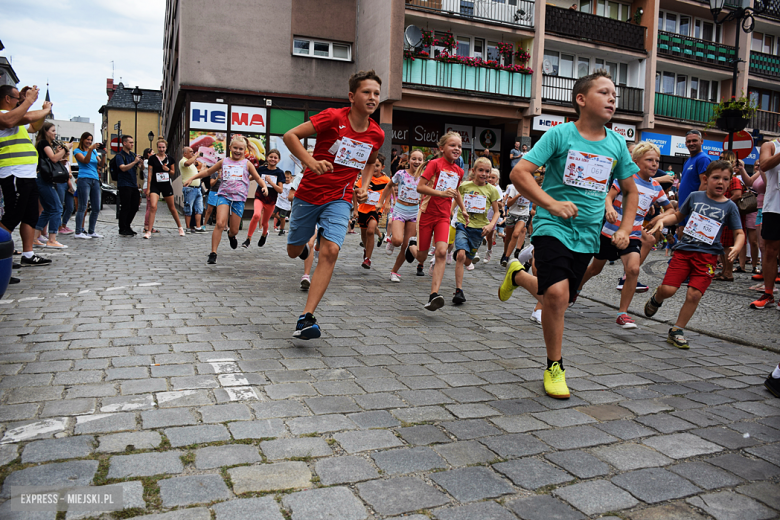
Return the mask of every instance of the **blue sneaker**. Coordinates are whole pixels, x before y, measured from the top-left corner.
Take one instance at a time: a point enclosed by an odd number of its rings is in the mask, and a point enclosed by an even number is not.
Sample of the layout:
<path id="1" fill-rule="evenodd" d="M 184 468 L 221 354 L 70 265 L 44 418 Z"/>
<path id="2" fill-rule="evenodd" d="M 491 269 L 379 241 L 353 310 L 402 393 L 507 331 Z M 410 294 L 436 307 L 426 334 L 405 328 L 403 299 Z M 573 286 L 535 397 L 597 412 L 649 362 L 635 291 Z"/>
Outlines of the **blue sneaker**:
<path id="1" fill-rule="evenodd" d="M 295 331 L 293 334 L 293 338 L 306 340 L 319 338 L 321 335 L 320 327 L 317 325 L 316 320 L 311 313 L 307 313 L 307 314 L 300 316 L 297 322 Z"/>

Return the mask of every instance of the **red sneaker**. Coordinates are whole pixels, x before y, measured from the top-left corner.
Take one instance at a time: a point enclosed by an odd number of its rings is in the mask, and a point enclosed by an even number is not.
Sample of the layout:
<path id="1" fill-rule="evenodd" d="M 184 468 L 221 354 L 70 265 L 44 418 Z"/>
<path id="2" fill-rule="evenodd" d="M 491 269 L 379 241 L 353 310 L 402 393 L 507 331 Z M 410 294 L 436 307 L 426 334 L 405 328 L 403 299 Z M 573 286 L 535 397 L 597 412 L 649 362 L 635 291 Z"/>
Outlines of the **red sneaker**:
<path id="1" fill-rule="evenodd" d="M 362 265 L 362 267 L 366 269 L 370 269 L 371 267 L 371 260 L 366 258 L 361 265 Z"/>
<path id="2" fill-rule="evenodd" d="M 758 299 L 750 303 L 749 307 L 753 309 L 764 309 L 774 304 L 775 302 L 772 294 L 764 293 Z"/>
<path id="3" fill-rule="evenodd" d="M 638 328 L 634 320 L 626 314 L 621 314 L 617 317 L 616 324 L 624 329 L 629 329 Z"/>
<path id="4" fill-rule="evenodd" d="M 760 273 L 752 275 L 752 280 L 761 281 L 765 280 L 764 279 L 764 277 L 762 273 Z"/>

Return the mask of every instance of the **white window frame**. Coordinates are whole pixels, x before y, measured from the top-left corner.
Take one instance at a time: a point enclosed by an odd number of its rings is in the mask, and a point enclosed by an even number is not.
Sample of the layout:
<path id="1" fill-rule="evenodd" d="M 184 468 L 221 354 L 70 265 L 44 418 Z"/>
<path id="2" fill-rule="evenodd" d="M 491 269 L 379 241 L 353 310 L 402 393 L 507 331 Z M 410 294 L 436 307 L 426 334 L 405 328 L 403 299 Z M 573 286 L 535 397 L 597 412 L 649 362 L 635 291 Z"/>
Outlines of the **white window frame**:
<path id="1" fill-rule="evenodd" d="M 552 55 L 557 55 L 558 61 L 558 68 L 559 72 L 554 76 L 565 77 L 560 75 L 561 55 L 573 56 L 572 77 L 569 79 L 577 79 L 578 69 L 580 60 L 588 60 L 588 69 L 590 74 L 603 67 L 603 63 L 608 62 L 615 64 L 618 75 L 618 82 L 619 79 L 621 65 L 626 67 L 626 85 L 617 84 L 620 86 L 631 87 L 633 86 L 628 84 L 628 70 L 629 64 L 626 62 L 622 62 L 611 59 L 598 58 L 588 55 L 580 55 L 575 53 L 555 51 L 553 50 L 545 50 L 545 54 Z M 602 61 L 602 65 L 600 67 L 597 63 L 598 60 Z M 635 88 L 641 88 L 639 87 L 632 87 Z"/>
<path id="2" fill-rule="evenodd" d="M 352 61 L 352 45 L 344 42 L 336 42 L 319 39 L 315 39 L 302 37 L 294 37 L 292 56 L 298 56 L 311 58 L 335 60 L 336 61 L 344 61 L 348 62 Z M 348 51 L 348 58 L 335 57 L 333 51 L 334 45 L 339 46 L 346 47 Z M 328 56 L 316 55 L 314 53 L 314 44 L 323 44 L 328 45 Z M 303 43 L 305 42 L 309 44 L 308 53 L 296 52 L 296 43 L 300 42 Z"/>
<path id="3" fill-rule="evenodd" d="M 595 12 L 591 14 L 608 18 L 611 18 L 608 13 L 610 12 L 610 4 L 618 4 L 618 16 L 617 20 L 626 22 L 631 20 L 631 5 L 626 3 L 609 0 L 604 0 L 604 14 L 598 14 L 600 0 L 591 0 L 591 6 L 595 6 Z M 625 20 L 621 15 L 625 10 Z"/>
<path id="4" fill-rule="evenodd" d="M 706 42 L 711 42 L 717 44 L 722 44 L 723 36 L 723 32 L 721 26 L 713 24 L 712 20 L 704 19 L 692 16 L 688 14 L 664 10 L 659 11 L 659 30 L 666 32 L 671 32 L 666 30 L 666 25 L 667 15 L 673 15 L 677 18 L 674 34 L 699 39 Z M 703 24 L 706 23 L 713 25 L 713 32 L 714 40 L 708 40 L 701 37 L 697 38 L 695 34 L 697 22 L 700 26 L 703 37 Z M 690 31 L 688 35 L 680 32 L 680 21 L 683 17 L 688 18 Z"/>
<path id="5" fill-rule="evenodd" d="M 679 97 L 685 97 L 701 101 L 706 101 L 710 102 L 719 99 L 721 85 L 719 80 L 710 79 L 683 73 L 677 73 L 670 71 L 658 70 L 656 73 L 656 92 Z M 663 77 L 665 73 L 673 74 L 674 79 L 672 92 L 663 92 Z M 685 96 L 678 96 L 677 91 L 677 84 L 681 76 L 686 78 Z M 701 88 L 701 81 L 707 81 L 709 85 L 709 91 L 705 100 L 698 96 Z M 691 92 L 692 82 L 695 78 L 697 82 L 697 98 L 691 98 Z M 716 88 L 716 92 L 715 96 L 710 95 L 714 84 Z"/>

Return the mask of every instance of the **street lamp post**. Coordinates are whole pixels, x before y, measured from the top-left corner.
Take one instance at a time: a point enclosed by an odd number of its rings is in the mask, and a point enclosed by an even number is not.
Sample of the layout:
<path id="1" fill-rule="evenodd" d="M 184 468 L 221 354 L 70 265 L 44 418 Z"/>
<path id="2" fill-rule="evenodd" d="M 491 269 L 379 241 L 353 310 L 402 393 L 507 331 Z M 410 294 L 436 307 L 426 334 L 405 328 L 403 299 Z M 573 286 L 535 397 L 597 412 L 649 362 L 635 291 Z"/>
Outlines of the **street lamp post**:
<path id="1" fill-rule="evenodd" d="M 132 95 L 133 101 L 135 105 L 135 115 L 134 138 L 134 142 L 138 143 L 137 142 L 137 119 L 138 105 L 140 102 L 143 94 L 137 85 L 133 91 L 132 90 Z"/>
<path id="2" fill-rule="evenodd" d="M 755 0 L 755 7 L 749 7 L 750 0 L 731 0 L 734 1 L 740 1 L 742 5 L 735 5 L 729 4 L 730 11 L 720 20 L 717 19 L 724 6 L 726 0 L 709 0 L 711 13 L 715 24 L 720 25 L 732 20 L 737 21 L 737 25 L 735 32 L 735 52 L 734 57 L 731 61 L 733 66 L 732 91 L 731 95 L 734 100 L 736 97 L 736 86 L 738 74 L 738 64 L 742 61 L 739 57 L 739 42 L 740 28 L 747 34 L 753 32 L 755 23 L 754 14 L 760 14 L 766 9 L 762 0 Z M 729 150 L 733 149 L 733 136 L 734 132 L 730 130 L 729 135 L 728 146 Z"/>

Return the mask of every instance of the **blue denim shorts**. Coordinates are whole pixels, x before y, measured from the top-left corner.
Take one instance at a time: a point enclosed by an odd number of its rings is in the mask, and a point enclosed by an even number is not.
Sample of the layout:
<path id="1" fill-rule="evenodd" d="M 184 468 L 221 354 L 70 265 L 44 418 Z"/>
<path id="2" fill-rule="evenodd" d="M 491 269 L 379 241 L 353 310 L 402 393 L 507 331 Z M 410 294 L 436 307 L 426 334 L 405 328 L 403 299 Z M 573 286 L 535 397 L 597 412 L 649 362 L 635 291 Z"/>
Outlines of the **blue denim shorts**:
<path id="1" fill-rule="evenodd" d="M 185 216 L 192 216 L 193 212 L 199 214 L 203 213 L 203 201 L 200 187 L 183 187 L 184 204 L 183 207 Z"/>
<path id="2" fill-rule="evenodd" d="M 245 205 L 245 201 L 233 201 L 222 196 L 217 196 L 216 206 L 218 207 L 222 205 L 229 205 L 231 213 L 239 216 L 243 216 L 244 209 Z"/>
<path id="3" fill-rule="evenodd" d="M 217 192 L 213 191 L 209 191 L 207 200 L 207 204 L 210 206 L 216 206 L 217 204 Z"/>
<path id="4" fill-rule="evenodd" d="M 296 198 L 293 200 L 290 221 L 290 228 L 288 236 L 288 245 L 305 245 L 311 238 L 317 229 L 320 236 L 336 244 L 341 248 L 347 232 L 350 218 L 352 214 L 352 204 L 342 199 L 332 201 L 322 205 L 314 205 Z"/>
<path id="5" fill-rule="evenodd" d="M 459 250 L 464 250 L 467 258 L 469 259 L 473 259 L 482 243 L 482 228 L 468 228 L 463 224 L 459 222 L 455 226 L 456 231 L 454 244 L 455 256 Z"/>

